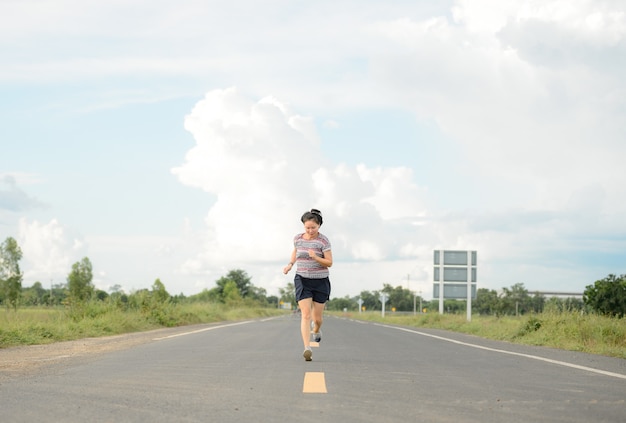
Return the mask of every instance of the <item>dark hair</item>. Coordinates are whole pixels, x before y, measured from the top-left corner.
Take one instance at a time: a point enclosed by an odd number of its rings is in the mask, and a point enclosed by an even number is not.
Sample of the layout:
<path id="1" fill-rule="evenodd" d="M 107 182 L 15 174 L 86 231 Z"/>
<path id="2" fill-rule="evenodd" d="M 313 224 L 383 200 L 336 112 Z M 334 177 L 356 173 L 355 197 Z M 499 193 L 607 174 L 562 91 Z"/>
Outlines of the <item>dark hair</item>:
<path id="1" fill-rule="evenodd" d="M 316 209 L 311 209 L 311 210 L 304 213 L 301 218 L 302 223 L 304 223 L 308 221 L 313 220 L 321 226 L 323 222 L 321 211 L 320 211 Z"/>

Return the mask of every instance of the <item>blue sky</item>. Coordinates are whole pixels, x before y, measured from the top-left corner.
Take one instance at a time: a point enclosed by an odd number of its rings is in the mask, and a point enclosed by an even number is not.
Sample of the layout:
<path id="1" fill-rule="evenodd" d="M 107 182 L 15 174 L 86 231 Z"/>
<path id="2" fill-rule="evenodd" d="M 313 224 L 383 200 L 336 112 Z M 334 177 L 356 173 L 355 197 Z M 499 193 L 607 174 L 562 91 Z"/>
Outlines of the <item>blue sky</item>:
<path id="1" fill-rule="evenodd" d="M 333 295 L 342 296 L 381 288 L 384 282 L 432 295 L 432 252 L 436 249 L 478 250 L 478 286 L 495 290 L 520 282 L 532 290 L 584 291 L 585 286 L 612 273 L 623 274 L 626 261 L 626 142 L 625 104 L 626 10 L 620 1 L 344 1 L 197 2 L 26 0 L 0 3 L 0 238 L 15 237 L 23 250 L 24 285 L 64 283 L 74 261 L 90 257 L 99 289 L 120 285 L 127 291 L 149 287 L 159 277 L 171 293 L 193 294 L 214 286 L 214 281 L 235 267 L 247 271 L 254 283 L 274 295 L 292 279 L 280 272 L 290 253 L 292 236 L 302 228 L 298 217 L 311 206 L 321 209 L 326 219 L 322 230 L 331 240 L 336 263 L 332 269 Z"/>

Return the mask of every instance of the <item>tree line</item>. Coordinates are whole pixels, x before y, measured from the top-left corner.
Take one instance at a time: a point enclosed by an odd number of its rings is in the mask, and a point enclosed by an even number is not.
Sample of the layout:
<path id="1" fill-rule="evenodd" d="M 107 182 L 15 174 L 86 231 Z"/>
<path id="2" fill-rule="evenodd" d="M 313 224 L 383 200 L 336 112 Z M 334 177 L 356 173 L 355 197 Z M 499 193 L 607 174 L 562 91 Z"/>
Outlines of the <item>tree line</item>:
<path id="1" fill-rule="evenodd" d="M 85 257 L 72 265 L 65 283 L 53 284 L 47 290 L 39 280 L 30 287 L 22 287 L 23 275 L 19 263 L 22 258 L 22 252 L 15 238 L 8 237 L 0 246 L 0 304 L 9 309 L 17 310 L 19 306 L 66 306 L 77 318 L 87 312 L 87 304 L 91 302 L 100 302 L 114 305 L 120 308 L 132 308 L 153 311 L 158 314 L 159 310 L 170 305 L 182 302 L 218 302 L 233 306 L 258 306 L 267 307 L 278 306 L 278 297 L 268 296 L 265 289 L 253 285 L 250 277 L 244 270 L 236 269 L 230 271 L 215 282 L 215 287 L 187 297 L 183 294 L 171 295 L 161 280 L 157 278 L 150 289 L 141 289 L 127 294 L 119 285 L 115 285 L 107 292 L 96 288 L 93 282 L 93 267 L 89 258 Z"/>
<path id="2" fill-rule="evenodd" d="M 482 288 L 478 289 L 476 296 L 471 305 L 473 314 L 502 316 L 507 315 L 522 315 L 532 313 L 541 313 L 545 311 L 579 311 L 590 312 L 622 318 L 626 315 L 626 275 L 617 276 L 612 274 L 587 286 L 582 298 L 561 298 L 553 297 L 547 298 L 540 293 L 527 290 L 523 283 L 518 283 L 508 288 L 504 287 L 499 294 L 496 290 Z M 359 296 L 330 299 L 327 307 L 332 310 L 341 310 L 358 311 L 360 299 L 363 310 L 382 310 L 382 297 L 385 293 L 386 301 L 385 306 L 388 311 L 408 312 L 413 311 L 439 311 L 439 299 L 426 301 L 414 292 L 400 286 L 394 287 L 385 283 L 383 289 L 378 291 L 362 291 Z M 444 300 L 444 313 L 461 314 L 466 313 L 466 300 Z"/>
<path id="3" fill-rule="evenodd" d="M 84 305 L 91 301 L 107 302 L 120 307 L 130 307 L 154 310 L 180 302 L 218 302 L 234 306 L 255 306 L 296 308 L 295 291 L 292 282 L 279 290 L 279 296 L 268 296 L 265 289 L 253 285 L 250 277 L 243 269 L 233 269 L 216 281 L 214 287 L 188 297 L 182 294 L 171 296 L 160 279 L 156 279 L 151 288 L 125 293 L 118 284 L 113 286 L 109 293 L 95 288 L 93 281 L 93 271 L 91 261 L 86 257 L 72 265 L 66 283 L 53 285 L 48 290 L 38 281 L 28 288 L 22 288 L 23 274 L 18 263 L 22 258 L 22 252 L 16 240 L 9 236 L 0 246 L 0 303 L 15 310 L 21 305 L 29 306 L 44 305 L 64 305 L 79 315 L 84 311 Z M 587 286 L 582 299 L 572 298 L 545 298 L 542 294 L 529 292 L 521 282 L 499 292 L 483 288 L 478 289 L 476 299 L 472 301 L 472 313 L 487 315 L 515 315 L 531 313 L 540 313 L 546 310 L 582 310 L 621 318 L 626 315 L 626 275 L 618 276 L 612 274 Z M 380 291 L 363 291 L 356 297 L 331 298 L 326 307 L 331 310 L 359 310 L 359 300 L 363 310 L 380 310 L 382 306 L 381 295 L 386 297 L 386 309 L 390 311 L 408 312 L 416 310 L 439 311 L 439 300 L 426 301 L 413 292 L 400 286 L 394 287 L 385 283 Z M 466 313 L 465 300 L 444 300 L 444 311 L 448 313 Z"/>

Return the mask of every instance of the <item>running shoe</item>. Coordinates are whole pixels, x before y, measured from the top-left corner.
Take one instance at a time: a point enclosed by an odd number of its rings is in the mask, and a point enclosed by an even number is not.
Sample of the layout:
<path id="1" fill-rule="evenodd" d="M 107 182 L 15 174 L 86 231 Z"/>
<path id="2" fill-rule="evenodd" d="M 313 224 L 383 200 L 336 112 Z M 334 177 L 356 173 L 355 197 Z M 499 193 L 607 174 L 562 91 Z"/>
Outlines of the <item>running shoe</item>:
<path id="1" fill-rule="evenodd" d="M 305 349 L 303 355 L 303 356 L 305 359 L 305 361 L 312 361 L 312 351 L 309 349 Z"/>
<path id="2" fill-rule="evenodd" d="M 314 341 L 319 343 L 321 341 L 322 335 L 321 330 L 319 330 L 319 331 L 313 334 L 314 338 Z"/>

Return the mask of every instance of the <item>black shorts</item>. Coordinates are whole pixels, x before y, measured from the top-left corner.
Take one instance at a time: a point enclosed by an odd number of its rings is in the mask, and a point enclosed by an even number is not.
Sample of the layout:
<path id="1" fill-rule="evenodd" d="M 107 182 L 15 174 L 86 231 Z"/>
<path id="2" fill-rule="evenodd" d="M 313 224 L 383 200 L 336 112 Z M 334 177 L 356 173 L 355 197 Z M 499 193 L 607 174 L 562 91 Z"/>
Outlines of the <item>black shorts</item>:
<path id="1" fill-rule="evenodd" d="M 329 300 L 331 289 L 330 281 L 328 277 L 322 278 L 307 278 L 300 275 L 296 274 L 294 278 L 294 283 L 296 294 L 296 302 L 305 299 L 310 298 L 317 303 L 325 303 Z"/>

